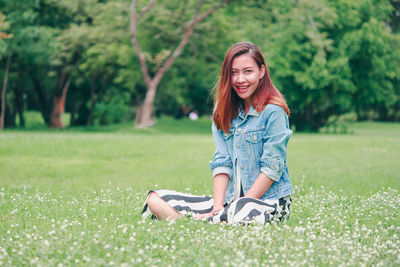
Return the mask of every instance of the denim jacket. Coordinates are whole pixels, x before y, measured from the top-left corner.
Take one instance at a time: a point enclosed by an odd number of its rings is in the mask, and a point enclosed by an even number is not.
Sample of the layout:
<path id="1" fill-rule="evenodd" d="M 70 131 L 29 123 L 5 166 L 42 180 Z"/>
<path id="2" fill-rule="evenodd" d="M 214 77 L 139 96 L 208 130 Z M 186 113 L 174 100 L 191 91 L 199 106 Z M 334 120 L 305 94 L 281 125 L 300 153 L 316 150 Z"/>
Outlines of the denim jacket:
<path id="1" fill-rule="evenodd" d="M 224 202 L 229 203 L 233 201 L 235 197 L 235 188 L 237 188 L 238 177 L 237 173 L 239 169 L 244 194 L 246 194 L 260 174 L 262 172 L 274 181 L 268 190 L 260 199 L 278 199 L 293 193 L 288 171 L 286 164 L 287 148 L 287 144 L 292 132 L 289 127 L 288 117 L 283 108 L 273 104 L 268 104 L 262 112 L 257 112 L 252 106 L 249 110 L 247 114 L 241 109 L 237 117 L 233 119 L 228 134 L 222 131 L 217 129 L 213 122 L 212 131 L 216 148 L 213 161 L 210 161 L 210 167 L 213 173 L 213 177 L 221 173 L 226 173 L 230 177 Z"/>

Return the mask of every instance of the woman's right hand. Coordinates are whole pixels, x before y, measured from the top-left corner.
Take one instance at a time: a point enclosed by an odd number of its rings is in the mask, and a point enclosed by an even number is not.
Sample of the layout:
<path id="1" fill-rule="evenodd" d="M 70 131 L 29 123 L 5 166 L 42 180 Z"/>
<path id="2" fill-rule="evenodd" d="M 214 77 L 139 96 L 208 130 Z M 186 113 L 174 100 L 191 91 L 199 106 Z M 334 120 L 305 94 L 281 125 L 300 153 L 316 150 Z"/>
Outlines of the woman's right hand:
<path id="1" fill-rule="evenodd" d="M 219 207 L 214 207 L 212 211 L 208 213 L 202 214 L 195 214 L 194 218 L 200 220 L 207 218 L 212 217 L 218 213 L 219 211 L 223 209 L 223 206 Z"/>

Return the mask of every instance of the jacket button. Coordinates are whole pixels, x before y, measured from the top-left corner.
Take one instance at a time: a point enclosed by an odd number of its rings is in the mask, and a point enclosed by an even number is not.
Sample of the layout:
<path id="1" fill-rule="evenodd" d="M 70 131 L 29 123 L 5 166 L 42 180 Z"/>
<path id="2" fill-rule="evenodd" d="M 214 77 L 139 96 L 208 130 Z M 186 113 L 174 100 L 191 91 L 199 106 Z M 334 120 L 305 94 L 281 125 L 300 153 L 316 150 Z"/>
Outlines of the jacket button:
<path id="1" fill-rule="evenodd" d="M 241 133 L 241 128 L 238 128 L 237 131 L 239 133 Z"/>
<path id="2" fill-rule="evenodd" d="M 239 148 L 240 148 L 240 144 L 237 144 L 236 147 Z"/>

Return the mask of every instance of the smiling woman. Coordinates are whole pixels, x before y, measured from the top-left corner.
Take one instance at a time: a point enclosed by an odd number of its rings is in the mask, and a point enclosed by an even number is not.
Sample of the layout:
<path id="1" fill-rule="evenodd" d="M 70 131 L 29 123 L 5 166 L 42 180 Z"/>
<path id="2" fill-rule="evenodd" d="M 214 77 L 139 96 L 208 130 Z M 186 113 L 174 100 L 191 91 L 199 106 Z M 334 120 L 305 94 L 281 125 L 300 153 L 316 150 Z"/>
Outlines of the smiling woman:
<path id="1" fill-rule="evenodd" d="M 240 223 L 256 222 L 264 224 L 274 219 L 282 220 L 288 218 L 291 201 L 292 188 L 286 163 L 287 144 L 292 132 L 289 127 L 288 116 L 289 110 L 282 95 L 272 84 L 261 52 L 255 45 L 247 42 L 242 42 L 234 45 L 227 52 L 216 89 L 212 131 L 216 149 L 213 160 L 210 164 L 214 180 L 214 197 L 190 195 L 168 190 L 151 190 L 142 213 L 144 218 L 149 216 L 175 220 L 189 213 L 194 213 L 196 219 L 206 219 L 215 222 Z"/>

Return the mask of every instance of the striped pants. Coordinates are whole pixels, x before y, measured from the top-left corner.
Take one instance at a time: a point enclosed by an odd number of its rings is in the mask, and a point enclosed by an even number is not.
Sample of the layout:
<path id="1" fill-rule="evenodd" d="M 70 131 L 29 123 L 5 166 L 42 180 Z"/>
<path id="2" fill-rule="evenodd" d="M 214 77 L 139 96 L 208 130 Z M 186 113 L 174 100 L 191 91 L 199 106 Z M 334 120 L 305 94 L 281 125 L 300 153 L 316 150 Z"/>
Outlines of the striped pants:
<path id="1" fill-rule="evenodd" d="M 279 199 L 272 199 L 262 200 L 251 198 L 241 197 L 224 206 L 217 214 L 212 217 L 208 218 L 208 220 L 215 223 L 224 222 L 231 224 L 236 223 L 243 224 L 252 223 L 265 224 L 274 219 L 281 221 L 289 218 L 291 199 L 290 195 Z M 208 196 L 199 196 L 168 190 L 153 190 L 148 193 L 155 192 L 168 204 L 181 214 L 185 216 L 189 216 L 193 214 L 202 214 L 211 212 L 213 208 L 213 198 Z M 144 219 L 150 217 L 154 219 L 156 218 L 150 211 L 146 201 L 141 216 Z"/>

